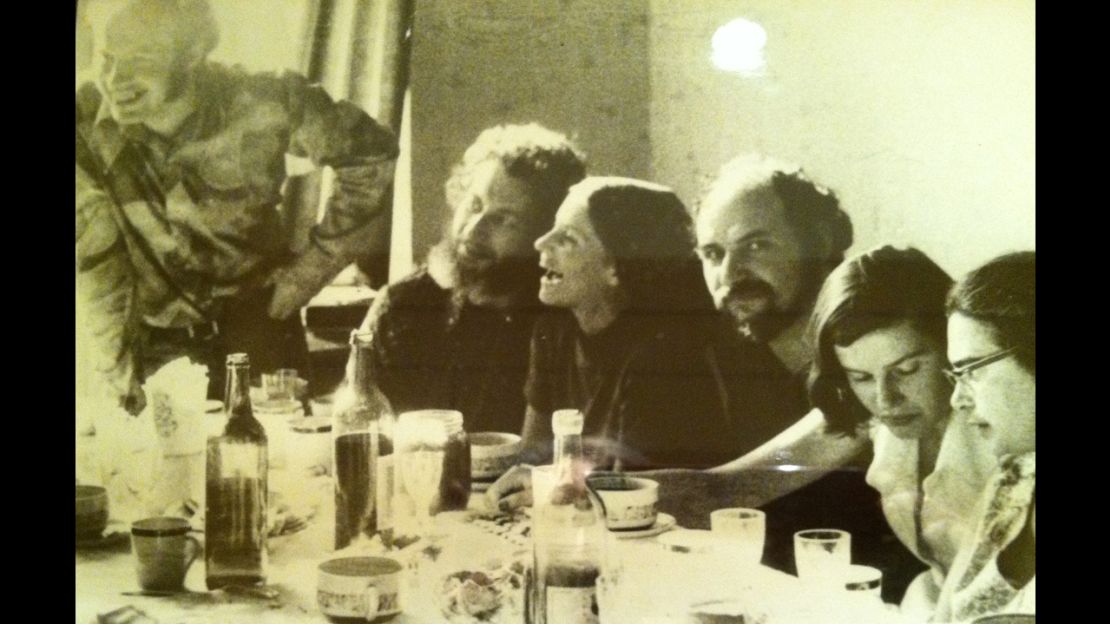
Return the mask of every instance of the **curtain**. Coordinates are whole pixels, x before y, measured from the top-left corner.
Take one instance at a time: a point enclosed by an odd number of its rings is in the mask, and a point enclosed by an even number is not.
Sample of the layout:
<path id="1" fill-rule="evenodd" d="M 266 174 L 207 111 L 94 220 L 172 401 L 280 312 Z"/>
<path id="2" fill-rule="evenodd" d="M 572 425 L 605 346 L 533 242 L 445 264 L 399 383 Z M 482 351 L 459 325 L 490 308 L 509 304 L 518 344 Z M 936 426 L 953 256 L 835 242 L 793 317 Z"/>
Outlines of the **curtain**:
<path id="1" fill-rule="evenodd" d="M 304 55 L 304 72 L 312 80 L 321 83 L 334 97 L 348 99 L 358 105 L 401 137 L 405 93 L 408 85 L 409 45 L 412 21 L 412 0 L 312 0 L 310 26 L 312 30 Z M 391 200 L 393 209 L 379 221 L 369 240 L 367 253 L 356 263 L 375 288 L 388 281 L 394 212 L 401 207 L 394 199 L 407 199 L 408 193 L 395 193 Z M 330 172 L 317 173 L 303 177 L 296 189 L 290 188 L 289 194 L 303 193 L 302 198 L 314 201 L 330 191 Z M 408 150 L 402 147 L 402 158 L 407 157 Z"/>

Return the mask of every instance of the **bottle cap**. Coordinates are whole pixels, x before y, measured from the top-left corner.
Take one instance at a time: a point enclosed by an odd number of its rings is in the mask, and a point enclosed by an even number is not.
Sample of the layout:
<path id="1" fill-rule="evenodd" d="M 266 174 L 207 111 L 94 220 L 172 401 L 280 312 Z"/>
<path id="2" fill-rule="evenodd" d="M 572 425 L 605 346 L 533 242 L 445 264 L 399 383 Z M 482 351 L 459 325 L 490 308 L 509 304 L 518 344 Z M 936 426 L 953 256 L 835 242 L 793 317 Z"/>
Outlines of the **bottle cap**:
<path id="1" fill-rule="evenodd" d="M 583 430 L 584 422 L 584 415 L 580 410 L 572 409 L 561 409 L 554 412 L 552 416 L 552 425 L 553 433 L 558 436 L 569 435 L 581 435 Z"/>
<path id="2" fill-rule="evenodd" d="M 226 356 L 226 365 L 230 366 L 233 365 L 239 366 L 240 365 L 249 365 L 249 356 L 245 353 L 233 353 Z"/>

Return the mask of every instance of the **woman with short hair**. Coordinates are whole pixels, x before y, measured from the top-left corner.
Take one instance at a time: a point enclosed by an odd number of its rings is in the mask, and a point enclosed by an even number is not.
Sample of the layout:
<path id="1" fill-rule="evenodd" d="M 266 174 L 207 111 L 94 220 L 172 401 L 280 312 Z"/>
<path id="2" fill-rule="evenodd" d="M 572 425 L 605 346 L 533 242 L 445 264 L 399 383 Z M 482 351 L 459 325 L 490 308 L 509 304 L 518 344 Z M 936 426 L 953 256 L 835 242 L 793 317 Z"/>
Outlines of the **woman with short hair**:
<path id="1" fill-rule="evenodd" d="M 867 483 L 880 493 L 884 515 L 900 541 L 931 568 L 912 582 L 903 599 L 903 611 L 924 618 L 931 613 L 960 543 L 974 526 L 970 514 L 994 463 L 985 446 L 971 435 L 962 416 L 952 411 L 948 401 L 952 387 L 945 376 L 946 324 L 944 301 L 953 280 L 927 256 L 914 248 L 901 250 L 885 246 L 848 259 L 829 275 L 818 297 L 810 324 L 816 352 L 809 383 L 811 403 L 822 412 L 829 432 L 871 439 L 874 455 L 866 476 Z"/>

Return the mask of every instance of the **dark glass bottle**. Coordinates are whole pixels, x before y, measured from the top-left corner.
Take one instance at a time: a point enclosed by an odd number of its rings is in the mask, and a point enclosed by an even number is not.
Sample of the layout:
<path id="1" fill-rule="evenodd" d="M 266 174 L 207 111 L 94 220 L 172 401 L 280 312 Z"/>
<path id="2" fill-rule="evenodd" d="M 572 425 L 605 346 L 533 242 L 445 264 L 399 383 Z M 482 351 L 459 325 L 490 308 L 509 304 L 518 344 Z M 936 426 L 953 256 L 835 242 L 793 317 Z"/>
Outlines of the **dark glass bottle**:
<path id="1" fill-rule="evenodd" d="M 394 416 L 389 401 L 376 385 L 372 361 L 373 333 L 355 330 L 350 334 L 351 357 L 348 367 L 347 382 L 337 395 L 333 409 L 335 497 L 335 549 L 345 548 L 360 534 L 369 537 L 380 533 L 382 541 L 388 546 L 392 543 L 391 493 L 393 485 L 393 438 Z"/>
<path id="2" fill-rule="evenodd" d="M 266 544 L 268 483 L 267 479 L 268 461 L 267 440 L 263 426 L 253 415 L 249 393 L 250 365 L 247 353 L 228 354 L 225 399 L 227 422 L 222 435 L 210 437 L 207 444 L 205 537 L 206 584 L 209 590 L 229 586 L 250 586 L 264 583 L 267 560 Z"/>

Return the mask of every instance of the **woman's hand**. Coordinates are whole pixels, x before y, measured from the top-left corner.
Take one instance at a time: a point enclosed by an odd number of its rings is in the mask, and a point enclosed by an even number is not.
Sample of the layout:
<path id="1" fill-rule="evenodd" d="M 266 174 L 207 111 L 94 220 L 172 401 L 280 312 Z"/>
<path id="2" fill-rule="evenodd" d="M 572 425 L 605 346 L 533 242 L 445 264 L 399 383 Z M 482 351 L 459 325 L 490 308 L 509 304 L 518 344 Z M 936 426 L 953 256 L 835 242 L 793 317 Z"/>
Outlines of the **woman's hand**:
<path id="1" fill-rule="evenodd" d="M 504 474 L 491 485 L 485 494 L 488 502 L 491 506 L 505 512 L 510 512 L 518 508 L 532 505 L 531 474 L 532 466 L 527 464 L 516 465 Z"/>

